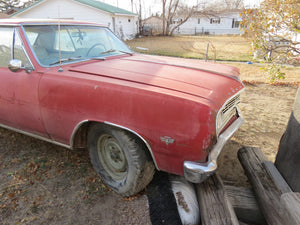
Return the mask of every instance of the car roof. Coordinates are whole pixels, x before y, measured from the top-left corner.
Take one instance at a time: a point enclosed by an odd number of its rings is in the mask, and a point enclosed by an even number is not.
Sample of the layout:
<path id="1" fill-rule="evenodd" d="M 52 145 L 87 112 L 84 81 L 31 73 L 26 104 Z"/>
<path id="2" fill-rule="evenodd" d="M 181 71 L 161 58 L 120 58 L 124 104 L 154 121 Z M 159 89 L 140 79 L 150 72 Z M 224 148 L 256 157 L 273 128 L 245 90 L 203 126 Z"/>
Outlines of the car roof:
<path id="1" fill-rule="evenodd" d="M 59 24 L 57 23 L 64 24 L 70 24 L 75 25 L 73 24 L 80 25 L 91 25 L 102 26 L 107 27 L 105 26 L 100 24 L 84 21 L 69 20 L 63 19 L 27 19 L 21 18 L 23 19 L 1 19 L 0 21 L 0 25 L 42 25 Z"/>

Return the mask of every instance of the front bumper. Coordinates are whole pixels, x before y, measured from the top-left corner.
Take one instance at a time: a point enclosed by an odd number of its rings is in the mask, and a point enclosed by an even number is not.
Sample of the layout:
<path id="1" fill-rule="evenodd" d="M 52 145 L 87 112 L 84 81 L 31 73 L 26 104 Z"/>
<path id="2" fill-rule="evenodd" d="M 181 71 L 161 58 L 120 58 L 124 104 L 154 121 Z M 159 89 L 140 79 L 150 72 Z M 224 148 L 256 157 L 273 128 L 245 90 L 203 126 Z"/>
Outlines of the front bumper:
<path id="1" fill-rule="evenodd" d="M 207 179 L 209 176 L 216 172 L 217 168 L 217 159 L 221 151 L 226 143 L 239 128 L 243 123 L 244 119 L 240 117 L 232 123 L 223 133 L 219 136 L 218 141 L 214 146 L 208 157 L 208 161 L 205 163 L 200 163 L 189 161 L 185 161 L 184 164 L 184 175 L 187 180 L 194 183 L 200 183 Z"/>

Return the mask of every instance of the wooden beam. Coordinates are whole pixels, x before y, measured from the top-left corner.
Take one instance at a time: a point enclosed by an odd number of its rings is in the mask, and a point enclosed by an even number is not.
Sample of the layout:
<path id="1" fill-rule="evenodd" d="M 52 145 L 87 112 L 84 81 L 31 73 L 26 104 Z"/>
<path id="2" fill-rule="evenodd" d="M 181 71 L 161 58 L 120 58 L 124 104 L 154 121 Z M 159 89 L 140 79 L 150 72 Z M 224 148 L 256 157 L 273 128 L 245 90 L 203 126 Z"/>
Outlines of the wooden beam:
<path id="1" fill-rule="evenodd" d="M 265 156 L 260 149 L 251 147 L 242 147 L 238 152 L 238 157 L 249 179 L 254 191 L 263 214 L 268 224 L 277 225 L 290 224 L 284 216 L 286 210 L 280 201 L 280 196 L 288 189 L 286 188 L 281 189 L 277 187 L 281 186 L 285 187 L 288 184 L 284 184 L 277 185 L 276 180 L 283 182 L 283 179 L 277 178 L 275 179 L 270 176 L 270 174 L 281 175 L 277 173 L 268 172 L 265 165 L 268 161 Z"/>
<path id="2" fill-rule="evenodd" d="M 198 196 L 198 201 L 200 210 L 202 225 L 238 225 L 239 223 L 235 213 L 227 195 L 226 194 L 224 186 L 222 181 L 219 176 L 215 174 L 210 177 L 204 182 L 196 185 L 196 188 Z"/>
<path id="3" fill-rule="evenodd" d="M 225 189 L 231 203 L 237 216 L 237 217 L 241 225 L 241 222 L 252 224 L 258 224 L 262 225 L 267 223 L 266 222 L 263 216 L 256 200 L 253 192 L 251 188 L 233 186 L 229 185 L 225 185 Z"/>
<path id="4" fill-rule="evenodd" d="M 300 193 L 299 193 L 289 192 L 291 193 L 286 193 L 281 196 L 281 202 L 286 209 L 287 209 L 286 218 L 289 222 L 289 224 L 300 224 Z"/>
<path id="5" fill-rule="evenodd" d="M 269 161 L 265 161 L 264 160 L 263 165 L 268 173 L 270 177 L 271 177 L 274 182 L 274 183 L 279 191 L 283 194 L 284 193 L 292 192 L 291 188 L 290 187 L 285 180 L 281 175 L 273 163 Z"/>

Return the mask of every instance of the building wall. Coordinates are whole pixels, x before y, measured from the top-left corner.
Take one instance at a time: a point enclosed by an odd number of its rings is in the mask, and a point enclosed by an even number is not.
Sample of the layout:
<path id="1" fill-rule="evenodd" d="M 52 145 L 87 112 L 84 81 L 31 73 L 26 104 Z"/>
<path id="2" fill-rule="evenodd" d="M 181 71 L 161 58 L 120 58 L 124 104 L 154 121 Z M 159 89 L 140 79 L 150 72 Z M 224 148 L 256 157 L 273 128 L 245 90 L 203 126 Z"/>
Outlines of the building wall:
<path id="1" fill-rule="evenodd" d="M 134 36 L 137 32 L 136 21 L 136 16 L 132 15 L 122 15 L 116 16 L 109 13 L 86 5 L 70 0 L 46 0 L 32 7 L 17 15 L 13 16 L 13 18 L 25 18 L 54 19 L 52 18 L 71 19 L 92 22 L 99 23 L 109 27 L 113 31 L 120 37 L 127 38 Z M 123 30 L 123 36 L 122 34 L 121 30 Z M 112 26 L 115 24 L 115 27 Z"/>
<path id="2" fill-rule="evenodd" d="M 135 37 L 135 36 L 138 32 L 138 18 L 135 16 L 115 16 L 115 20 L 116 22 L 115 27 L 115 31 L 114 31 L 118 36 L 124 40 L 130 39 Z M 111 29 L 113 30 L 112 27 Z"/>
<path id="3" fill-rule="evenodd" d="M 162 30 L 163 24 L 163 22 L 161 18 L 154 16 L 152 16 L 144 20 L 142 24 L 145 31 L 147 31 L 148 35 L 154 35 L 161 34 L 163 29 Z"/>
<path id="4" fill-rule="evenodd" d="M 188 21 L 183 24 L 177 29 L 175 30 L 174 34 L 185 34 L 187 35 L 204 34 L 222 35 L 227 34 L 241 34 L 240 28 L 238 27 L 232 27 L 234 22 L 235 23 L 239 23 L 237 22 L 242 20 L 241 19 L 238 13 L 232 13 L 234 14 L 221 15 L 208 18 L 209 17 L 191 17 Z M 219 23 L 218 21 L 219 18 Z"/>

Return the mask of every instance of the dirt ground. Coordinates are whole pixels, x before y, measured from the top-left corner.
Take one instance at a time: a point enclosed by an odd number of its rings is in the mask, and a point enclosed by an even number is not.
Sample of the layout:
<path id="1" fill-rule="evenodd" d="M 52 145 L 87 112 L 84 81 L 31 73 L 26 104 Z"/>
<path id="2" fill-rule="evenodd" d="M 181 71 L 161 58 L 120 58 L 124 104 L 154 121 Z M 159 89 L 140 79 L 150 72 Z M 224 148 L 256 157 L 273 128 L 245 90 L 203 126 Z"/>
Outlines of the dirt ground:
<path id="1" fill-rule="evenodd" d="M 90 164 L 86 150 L 72 151 L 10 131 L 0 128 L 0 224 L 101 224 L 105 225 L 114 224 L 151 224 L 149 217 L 147 198 L 144 192 L 137 196 L 125 199 L 111 191 L 103 185 Z M 220 168 L 219 173 L 226 182 L 238 185 L 245 185 L 247 181 L 239 164 L 236 155 L 238 149 L 243 145 L 255 146 L 260 147 L 270 160 L 274 161 L 279 141 L 286 127 L 296 93 L 297 87 L 285 85 L 277 86 L 262 83 L 246 82 L 246 90 L 242 93 L 241 108 L 246 122 L 225 147 L 219 159 Z"/>

